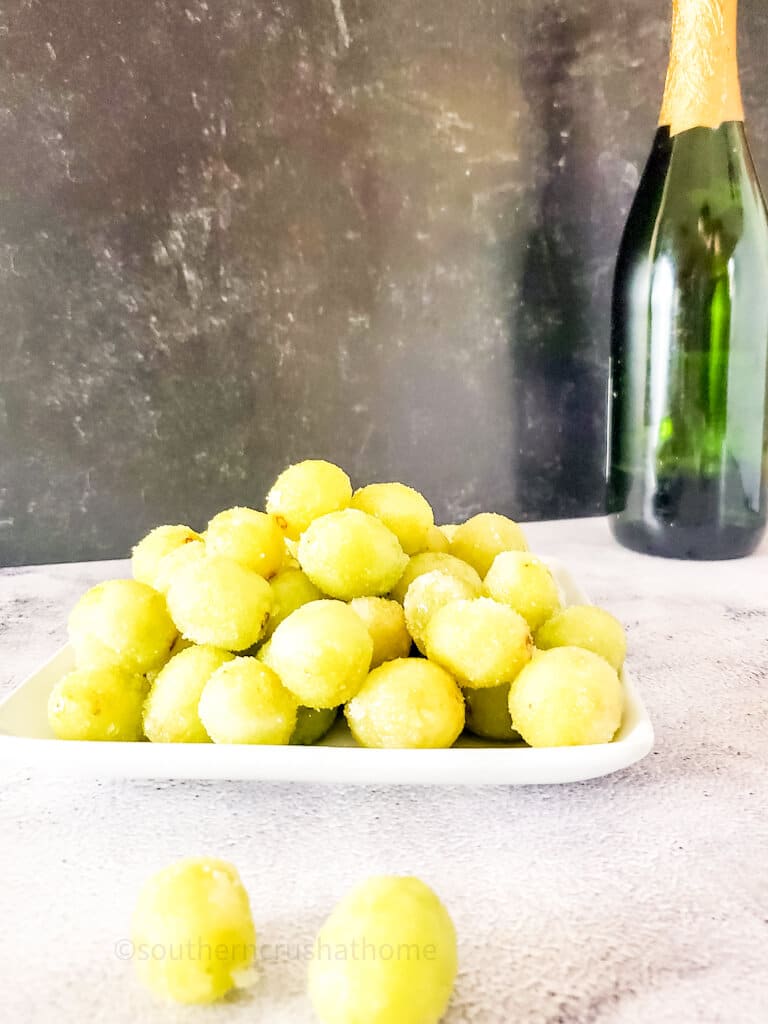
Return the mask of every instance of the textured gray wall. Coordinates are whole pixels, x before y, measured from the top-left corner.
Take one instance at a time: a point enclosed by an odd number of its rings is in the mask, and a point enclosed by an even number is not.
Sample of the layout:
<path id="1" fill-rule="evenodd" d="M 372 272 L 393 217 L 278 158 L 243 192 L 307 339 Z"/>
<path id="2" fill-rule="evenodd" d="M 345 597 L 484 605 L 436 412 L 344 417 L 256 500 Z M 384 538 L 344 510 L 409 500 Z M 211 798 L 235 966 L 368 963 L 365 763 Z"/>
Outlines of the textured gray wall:
<path id="1" fill-rule="evenodd" d="M 652 139 L 662 88 L 668 36 L 668 0 L 508 0 L 274 0 L 77 0 L 8 0 L 0 21 L 0 563 L 118 555 L 156 522 L 185 520 L 200 526 L 220 506 L 259 502 L 272 477 L 290 460 L 319 455 L 341 462 L 357 480 L 400 478 L 422 488 L 445 520 L 489 507 L 525 518 L 598 512 L 602 507 L 609 291 L 619 233 Z M 742 77 L 757 166 L 768 180 L 768 13 L 762 0 L 741 0 Z"/>

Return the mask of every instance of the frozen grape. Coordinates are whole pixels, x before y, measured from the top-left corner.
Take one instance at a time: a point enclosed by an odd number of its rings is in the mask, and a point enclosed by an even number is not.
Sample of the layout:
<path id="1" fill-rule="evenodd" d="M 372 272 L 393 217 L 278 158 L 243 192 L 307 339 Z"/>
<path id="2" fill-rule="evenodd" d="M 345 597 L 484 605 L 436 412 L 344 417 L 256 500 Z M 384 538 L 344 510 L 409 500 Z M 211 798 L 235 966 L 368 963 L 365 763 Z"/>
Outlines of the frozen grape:
<path id="1" fill-rule="evenodd" d="M 463 687 L 489 688 L 513 680 L 530 658 L 533 645 L 529 629 L 524 619 L 510 608 L 485 597 L 452 602 L 439 610 L 429 619 L 426 629 L 426 649 L 429 658 L 446 668 Z"/>
<path id="2" fill-rule="evenodd" d="M 620 727 L 624 702 L 622 686 L 617 674 L 605 659 L 588 650 L 576 647 L 559 647 L 552 650 L 537 652 L 532 661 L 519 674 L 510 687 L 509 708 L 514 726 L 528 744 L 535 747 L 567 746 L 610 742 Z"/>
<path id="3" fill-rule="evenodd" d="M 415 579 L 421 575 L 437 570 L 457 577 L 464 580 L 474 588 L 477 594 L 481 592 L 482 582 L 478 574 L 471 566 L 450 554 L 438 552 L 423 552 L 411 557 L 403 573 L 390 593 L 391 598 L 403 603 L 408 588 Z"/>
<path id="4" fill-rule="evenodd" d="M 299 544 L 299 561 L 303 570 L 320 590 L 332 597 L 345 600 L 363 596 L 375 596 L 387 593 L 399 579 L 408 561 L 395 535 L 378 519 L 356 509 L 347 509 L 325 515 L 315 520 L 302 535 Z"/>
<path id="5" fill-rule="evenodd" d="M 352 507 L 374 516 L 382 521 L 397 537 L 404 552 L 409 555 L 425 550 L 428 544 L 429 532 L 434 526 L 434 519 L 431 507 L 424 497 L 416 490 L 401 483 L 374 483 L 359 489 L 353 495 L 351 503 Z"/>
<path id="6" fill-rule="evenodd" d="M 373 641 L 373 653 L 371 661 L 371 668 L 375 668 L 383 662 L 407 656 L 411 648 L 411 637 L 408 632 L 402 607 L 398 602 L 380 597 L 360 597 L 352 600 L 349 605 L 360 617 L 366 626 Z"/>
<path id="7" fill-rule="evenodd" d="M 486 739 L 511 742 L 521 739 L 519 733 L 513 728 L 509 707 L 509 699 L 510 683 L 494 687 L 479 689 L 465 688 L 464 693 L 466 705 L 466 727 L 471 733 Z"/>
<path id="8" fill-rule="evenodd" d="M 553 575 L 544 563 L 527 552 L 507 551 L 496 556 L 484 580 L 484 588 L 488 595 L 495 600 L 508 605 L 525 618 L 531 630 L 535 631 L 559 609 L 560 603 L 558 588 Z"/>
<path id="9" fill-rule="evenodd" d="M 345 715 L 352 734 L 358 743 L 366 747 L 393 748 L 444 748 L 452 745 L 463 729 L 465 709 L 462 695 L 454 679 L 442 667 L 420 658 L 402 658 L 382 664 L 371 672 L 357 694 L 346 706 Z"/>
<path id="10" fill-rule="evenodd" d="M 265 638 L 270 637 L 279 624 L 295 610 L 307 603 L 320 599 L 323 595 L 320 591 L 311 581 L 304 572 L 297 568 L 287 568 L 282 570 L 270 580 L 270 584 L 272 591 L 272 611 L 264 634 Z"/>
<path id="11" fill-rule="evenodd" d="M 171 552 L 191 542 L 200 540 L 200 535 L 186 525 L 163 525 L 154 529 L 148 534 L 132 549 L 132 574 L 135 579 L 156 588 L 155 578 L 160 561 Z"/>
<path id="12" fill-rule="evenodd" d="M 282 569 L 296 568 L 300 568 L 298 560 L 298 541 L 287 538 L 284 538 L 285 554 Z"/>
<path id="13" fill-rule="evenodd" d="M 179 569 L 192 561 L 204 558 L 206 554 L 205 544 L 201 539 L 187 543 L 173 550 L 161 558 L 156 569 L 153 585 L 154 589 L 165 595 L 169 589 L 172 578 Z"/>
<path id="14" fill-rule="evenodd" d="M 322 515 L 347 508 L 352 498 L 352 488 L 348 475 L 336 465 L 322 460 L 306 460 L 290 466 L 280 474 L 267 496 L 266 511 L 275 517 L 288 538 L 296 540 L 313 521 Z"/>
<path id="15" fill-rule="evenodd" d="M 426 546 L 424 550 L 431 552 L 447 553 L 449 550 L 449 542 L 447 538 L 440 528 L 434 525 L 428 530 Z"/>
<path id="16" fill-rule="evenodd" d="M 260 652 L 260 659 L 277 673 L 283 683 L 298 699 L 302 705 L 317 708 L 332 708 L 344 703 L 358 691 L 368 672 L 373 650 L 373 641 L 361 618 L 345 603 L 326 599 L 306 604 L 295 611 L 278 626 L 265 649 Z"/>
<path id="17" fill-rule="evenodd" d="M 58 739 L 101 741 L 136 741 L 142 738 L 142 707 L 149 685 L 143 676 L 112 666 L 95 669 L 76 670 L 66 675 L 55 684 L 48 701 L 48 721 Z"/>
<path id="18" fill-rule="evenodd" d="M 455 534 L 459 527 L 459 524 L 445 524 L 438 527 L 438 528 L 450 545 L 455 535 Z"/>
<path id="19" fill-rule="evenodd" d="M 283 534 L 274 517 L 247 507 L 235 507 L 219 513 L 209 522 L 206 532 L 206 545 L 209 553 L 232 559 L 266 578 L 274 577 L 285 560 L 286 552 Z"/>
<path id="20" fill-rule="evenodd" d="M 263 744 L 283 745 L 288 743 L 296 725 L 298 701 L 283 685 L 275 672 L 262 662 L 250 657 L 239 657 L 224 664 L 211 675 L 204 688 L 199 703 L 200 718 L 211 739 L 217 743 Z"/>
<path id="21" fill-rule="evenodd" d="M 373 876 L 354 888 L 334 909 L 317 936 L 309 969 L 308 990 L 316 1014 L 323 1024 L 436 1024 L 444 1015 L 452 993 L 458 965 L 456 932 L 449 914 L 434 891 L 416 877 Z"/>
<path id="22" fill-rule="evenodd" d="M 481 513 L 471 518 L 456 529 L 451 540 L 450 553 L 473 566 L 481 577 L 485 577 L 497 555 L 503 551 L 516 550 L 526 551 L 528 547 L 523 531 L 517 523 L 502 515 L 495 513 Z"/>
<path id="23" fill-rule="evenodd" d="M 177 654 L 163 667 L 153 684 L 144 706 L 144 732 L 148 739 L 154 742 L 176 742 L 199 743 L 209 742 L 210 738 L 199 717 L 198 706 L 201 694 L 211 675 L 222 665 L 234 657 L 231 653 L 208 645 L 189 646 Z"/>
<path id="24" fill-rule="evenodd" d="M 621 668 L 625 659 L 627 646 L 625 633 L 621 623 L 605 610 L 591 605 L 575 605 L 566 608 L 556 614 L 543 625 L 536 633 L 536 646 L 543 650 L 565 646 L 581 647 L 602 656 L 618 672 Z"/>
<path id="25" fill-rule="evenodd" d="M 177 633 L 162 596 L 146 584 L 135 580 L 122 579 L 105 582 L 90 589 L 77 603 L 70 615 L 68 625 L 69 637 L 75 652 L 78 668 L 97 668 L 118 666 L 132 673 L 143 674 L 152 671 L 166 661 Z"/>
<path id="26" fill-rule="evenodd" d="M 417 577 L 407 589 L 403 605 L 407 630 L 420 651 L 426 654 L 425 635 L 427 624 L 437 610 L 454 601 L 473 598 L 479 595 L 477 588 L 462 578 L 435 569 Z"/>
<path id="27" fill-rule="evenodd" d="M 326 735 L 336 720 L 339 708 L 318 709 L 301 706 L 298 708 L 296 725 L 290 739 L 290 745 L 311 745 L 316 743 Z"/>
<path id="28" fill-rule="evenodd" d="M 250 981 L 249 969 L 256 955 L 256 936 L 248 897 L 236 869 L 225 861 L 209 858 L 178 861 L 153 875 L 142 888 L 133 917 L 132 934 L 136 965 L 143 982 L 160 998 L 187 1004 L 211 1003 Z"/>
<path id="29" fill-rule="evenodd" d="M 269 584 L 262 576 L 234 561 L 220 556 L 210 556 L 186 565 L 174 574 L 168 593 L 168 605 L 173 619 L 182 635 L 198 644 L 209 644 L 223 649 L 237 651 L 245 650 L 261 638 L 272 607 L 272 592 Z"/>

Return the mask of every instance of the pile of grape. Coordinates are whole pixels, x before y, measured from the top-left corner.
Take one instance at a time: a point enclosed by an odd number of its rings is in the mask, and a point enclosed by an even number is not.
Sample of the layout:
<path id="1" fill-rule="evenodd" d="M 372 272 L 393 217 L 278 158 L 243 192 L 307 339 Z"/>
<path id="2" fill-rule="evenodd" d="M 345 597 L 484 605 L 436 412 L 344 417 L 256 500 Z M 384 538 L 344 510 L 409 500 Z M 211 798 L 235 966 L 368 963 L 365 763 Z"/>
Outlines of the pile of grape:
<path id="1" fill-rule="evenodd" d="M 202 535 L 185 526 L 159 526 L 132 551 L 133 579 L 108 581 L 87 592 L 69 616 L 69 633 L 78 667 L 55 685 L 47 707 L 51 728 L 62 739 L 272 744 L 315 743 L 330 729 L 341 707 L 356 742 L 367 747 L 450 748 L 464 728 L 486 739 L 554 746 L 610 742 L 621 724 L 624 697 L 619 675 L 627 647 L 623 627 L 607 612 L 592 606 L 563 607 L 558 587 L 547 566 L 530 553 L 521 527 L 502 515 L 482 512 L 460 525 L 436 527 L 430 505 L 420 493 L 400 483 L 376 483 L 354 491 L 344 470 L 326 461 L 310 460 L 290 466 L 278 478 L 267 496 L 265 512 L 236 507 L 215 515 Z"/>

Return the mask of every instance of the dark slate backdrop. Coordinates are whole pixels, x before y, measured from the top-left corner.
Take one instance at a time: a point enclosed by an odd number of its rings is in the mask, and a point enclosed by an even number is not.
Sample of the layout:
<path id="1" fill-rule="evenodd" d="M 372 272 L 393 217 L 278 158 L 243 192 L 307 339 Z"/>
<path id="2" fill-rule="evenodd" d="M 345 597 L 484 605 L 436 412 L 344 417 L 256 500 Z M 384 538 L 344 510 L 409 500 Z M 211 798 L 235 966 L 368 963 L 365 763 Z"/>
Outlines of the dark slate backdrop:
<path id="1" fill-rule="evenodd" d="M 654 130 L 667 57 L 668 0 L 515 0 L 493 3 L 486 0 L 187 0 L 8 0 L 0 18 L 0 564 L 121 555 L 156 522 L 185 520 L 199 527 L 223 505 L 260 502 L 273 476 L 289 461 L 320 455 L 341 462 L 357 481 L 398 478 L 423 489 L 444 521 L 489 508 L 528 518 L 594 514 L 602 510 L 609 294 L 615 248 Z M 741 0 L 742 77 L 757 166 L 768 180 L 768 13 L 762 0 Z"/>

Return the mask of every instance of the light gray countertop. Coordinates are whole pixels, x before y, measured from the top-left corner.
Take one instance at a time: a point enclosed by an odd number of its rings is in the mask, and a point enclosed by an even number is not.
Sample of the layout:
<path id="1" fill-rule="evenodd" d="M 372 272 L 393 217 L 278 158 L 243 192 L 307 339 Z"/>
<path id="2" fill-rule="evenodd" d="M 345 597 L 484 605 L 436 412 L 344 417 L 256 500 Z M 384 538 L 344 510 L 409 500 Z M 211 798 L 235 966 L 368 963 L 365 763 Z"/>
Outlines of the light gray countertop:
<path id="1" fill-rule="evenodd" d="M 3 1019 L 20 1023 L 86 1021 L 205 1024 L 234 1021 L 310 1022 L 313 1018 L 304 993 L 306 968 L 295 949 L 310 939 L 334 903 L 356 880 L 373 873 L 413 873 L 434 886 L 454 917 L 460 940 L 460 976 L 446 1024 L 698 1024 L 766 1024 L 768 1010 L 768 544 L 751 560 L 704 564 L 662 561 L 636 555 L 615 546 L 602 519 L 533 524 L 526 528 L 535 550 L 563 559 L 595 601 L 611 609 L 628 627 L 632 670 L 656 727 L 656 749 L 643 762 L 619 774 L 581 784 L 543 788 L 373 788 L 174 782 L 71 781 L 17 772 L 0 781 L 0 1002 Z M 177 858 L 206 852 L 235 862 L 250 893 L 260 943 L 290 947 L 278 962 L 263 963 L 260 982 L 249 996 L 208 1009 L 179 1009 L 157 1004 L 114 950 L 127 933 L 138 888 L 147 874 Z M 81 593 L 98 580 L 125 573 L 125 564 L 111 562 L 0 571 L 0 695 L 17 685 L 64 641 L 66 612 Z"/>

